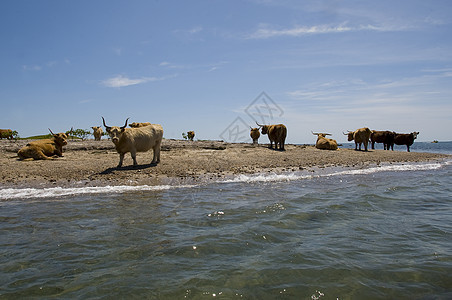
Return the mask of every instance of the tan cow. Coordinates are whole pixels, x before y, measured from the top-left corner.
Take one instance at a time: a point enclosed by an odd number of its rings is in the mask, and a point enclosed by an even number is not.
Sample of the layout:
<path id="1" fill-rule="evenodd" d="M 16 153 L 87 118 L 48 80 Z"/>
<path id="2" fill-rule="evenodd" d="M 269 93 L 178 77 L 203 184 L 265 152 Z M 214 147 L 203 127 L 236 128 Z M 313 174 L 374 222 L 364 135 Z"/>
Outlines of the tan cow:
<path id="1" fill-rule="evenodd" d="M 195 136 L 195 132 L 193 131 L 188 131 L 187 134 L 188 139 L 191 141 L 193 141 L 193 140 Z"/>
<path id="2" fill-rule="evenodd" d="M 259 128 L 253 128 L 250 126 L 251 131 L 250 134 L 251 139 L 252 138 L 254 146 L 258 144 L 258 140 L 260 136 Z"/>
<path id="3" fill-rule="evenodd" d="M 13 131 L 10 129 L 0 129 L 0 139 L 6 138 L 11 140 L 12 138 L 13 140 Z"/>
<path id="4" fill-rule="evenodd" d="M 100 141 L 103 133 L 103 131 L 101 127 L 94 126 L 90 128 L 94 129 L 93 130 L 93 134 L 96 141 Z"/>
<path id="5" fill-rule="evenodd" d="M 151 123 L 147 122 L 134 122 L 128 125 L 132 128 L 138 128 L 147 126 L 152 125 Z"/>
<path id="6" fill-rule="evenodd" d="M 348 141 L 350 141 L 354 140 L 355 142 L 355 150 L 358 150 L 358 143 L 359 145 L 359 150 L 361 150 L 361 144 L 364 144 L 364 147 L 365 151 L 368 151 L 368 145 L 372 131 L 369 128 L 365 127 L 366 128 L 361 128 L 354 131 L 348 131 L 348 133 L 343 134 L 348 136 Z"/>
<path id="7" fill-rule="evenodd" d="M 53 137 L 49 139 L 45 139 L 34 141 L 29 143 L 18 151 L 18 155 L 21 160 L 27 159 L 42 160 L 52 159 L 54 156 L 63 157 L 63 146 L 67 145 L 67 140 L 68 136 L 64 133 L 55 134 L 49 129 Z"/>
<path id="8" fill-rule="evenodd" d="M 338 148 L 338 146 L 336 140 L 332 139 L 326 138 L 327 135 L 331 135 L 332 134 L 324 133 L 316 133 L 312 132 L 313 135 L 317 135 L 318 137 L 317 141 L 316 142 L 316 147 L 317 149 L 328 150 L 337 150 Z"/>
<path id="9" fill-rule="evenodd" d="M 145 152 L 153 148 L 153 159 L 151 164 L 155 164 L 160 162 L 160 152 L 163 135 L 163 129 L 161 125 L 155 124 L 137 128 L 126 128 L 128 119 L 126 119 L 125 125 L 121 127 L 113 126 L 111 127 L 106 125 L 103 117 L 102 117 L 104 125 L 113 142 L 120 157 L 118 168 L 122 166 L 125 153 L 130 152 L 133 160 L 133 165 L 137 166 L 136 155 L 137 152 Z"/>
<path id="10" fill-rule="evenodd" d="M 287 130 L 286 126 L 282 124 L 272 125 L 261 125 L 256 122 L 256 124 L 261 128 L 261 133 L 265 135 L 266 134 L 268 134 L 268 137 L 270 141 L 270 149 L 273 149 L 273 141 L 275 144 L 275 150 L 278 150 L 278 144 L 279 146 L 279 150 L 285 150 L 284 147 L 285 140 L 287 135 Z"/>

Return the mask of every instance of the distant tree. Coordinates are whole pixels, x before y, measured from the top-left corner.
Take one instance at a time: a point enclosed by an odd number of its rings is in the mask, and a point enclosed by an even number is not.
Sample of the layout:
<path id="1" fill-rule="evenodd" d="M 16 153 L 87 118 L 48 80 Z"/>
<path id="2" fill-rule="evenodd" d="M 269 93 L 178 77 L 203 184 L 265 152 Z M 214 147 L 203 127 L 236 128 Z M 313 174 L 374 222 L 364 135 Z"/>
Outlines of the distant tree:
<path id="1" fill-rule="evenodd" d="M 12 135 L 15 140 L 19 139 L 20 137 L 18 133 L 18 131 L 14 131 L 16 130 L 12 131 Z"/>
<path id="2" fill-rule="evenodd" d="M 88 130 L 80 129 L 74 129 L 70 128 L 72 129 L 66 132 L 66 134 L 70 137 L 74 137 L 79 138 L 83 140 L 85 140 L 88 136 L 92 135 L 92 132 Z"/>

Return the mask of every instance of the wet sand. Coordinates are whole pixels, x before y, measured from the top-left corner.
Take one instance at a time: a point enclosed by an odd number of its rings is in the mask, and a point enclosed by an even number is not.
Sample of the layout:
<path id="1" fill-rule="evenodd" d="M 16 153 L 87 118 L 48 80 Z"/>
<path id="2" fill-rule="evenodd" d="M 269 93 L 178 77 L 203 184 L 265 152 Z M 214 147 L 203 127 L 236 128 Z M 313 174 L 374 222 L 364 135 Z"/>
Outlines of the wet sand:
<path id="1" fill-rule="evenodd" d="M 0 140 L 0 187 L 23 187 L 132 185 L 151 185 L 178 181 L 197 180 L 226 177 L 236 174 L 246 174 L 264 172 L 278 172 L 296 171 L 319 167 L 359 167 L 384 163 L 422 162 L 443 159 L 450 156 L 442 154 L 376 150 L 366 152 L 349 149 L 340 149 L 335 151 L 319 150 L 312 146 L 287 144 L 285 152 L 268 149 L 268 143 L 257 146 L 240 143 L 227 143 L 220 141 L 204 141 L 164 140 L 162 144 L 161 161 L 158 165 L 151 165 L 152 151 L 137 154 L 138 166 L 134 167 L 129 152 L 125 155 L 123 168 L 116 168 L 119 158 L 111 141 L 106 139 L 101 141 L 88 140 L 84 141 L 68 141 L 68 145 L 64 147 L 64 157 L 42 161 L 19 161 L 16 152 L 30 141 L 26 140 L 14 141 Z"/>

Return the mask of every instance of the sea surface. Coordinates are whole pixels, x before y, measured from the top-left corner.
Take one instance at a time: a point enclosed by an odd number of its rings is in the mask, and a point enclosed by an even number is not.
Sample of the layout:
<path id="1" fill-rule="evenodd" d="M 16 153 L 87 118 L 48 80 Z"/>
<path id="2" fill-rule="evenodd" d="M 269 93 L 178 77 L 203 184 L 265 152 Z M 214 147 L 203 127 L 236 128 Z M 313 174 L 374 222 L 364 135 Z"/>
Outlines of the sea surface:
<path id="1" fill-rule="evenodd" d="M 219 181 L 209 181 L 199 184 L 149 186 L 28 189 L 0 189 L 0 299 L 249 299 L 452 299 L 452 159 L 437 162 L 394 164 L 383 164 L 356 169 L 330 168 L 281 174 L 270 173 L 238 176 Z M 414 143 L 412 150 L 452 154 L 452 143 Z"/>

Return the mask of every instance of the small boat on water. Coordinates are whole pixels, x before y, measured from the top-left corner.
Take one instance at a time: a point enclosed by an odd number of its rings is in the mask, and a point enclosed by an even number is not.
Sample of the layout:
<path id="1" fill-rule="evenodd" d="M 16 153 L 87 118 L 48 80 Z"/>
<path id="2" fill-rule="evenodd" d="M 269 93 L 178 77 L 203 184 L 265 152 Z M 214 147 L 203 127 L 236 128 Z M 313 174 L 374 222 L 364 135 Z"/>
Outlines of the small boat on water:
<path id="1" fill-rule="evenodd" d="M 438 140 L 433 140 L 432 143 L 438 143 Z"/>

